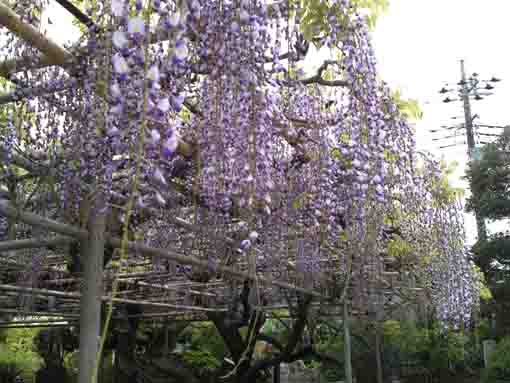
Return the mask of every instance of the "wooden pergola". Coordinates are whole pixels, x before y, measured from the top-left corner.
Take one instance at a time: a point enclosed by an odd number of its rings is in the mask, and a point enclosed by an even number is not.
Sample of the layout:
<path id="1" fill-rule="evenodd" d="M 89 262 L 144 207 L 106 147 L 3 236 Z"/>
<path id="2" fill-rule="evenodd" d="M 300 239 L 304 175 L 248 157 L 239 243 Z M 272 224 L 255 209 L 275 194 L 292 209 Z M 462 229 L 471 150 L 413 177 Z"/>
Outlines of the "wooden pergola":
<path id="1" fill-rule="evenodd" d="M 190 281 L 182 270 L 158 270 L 151 267 L 152 259 L 156 257 L 180 266 L 192 266 L 194 270 L 211 271 L 209 262 L 179 249 L 153 247 L 134 241 L 127 241 L 128 252 L 137 255 L 120 275 L 111 267 L 103 267 L 104 246 L 121 247 L 122 239 L 108 234 L 104 214 L 91 215 L 85 227 L 78 227 L 53 220 L 40 215 L 21 210 L 5 194 L 0 194 L 0 214 L 11 222 L 22 223 L 53 234 L 44 238 L 11 239 L 0 242 L 0 281 L 19 272 L 26 272 L 26 263 L 20 253 L 42 251 L 44 255 L 40 273 L 47 275 L 34 287 L 18 283 L 0 283 L 0 316 L 15 317 L 27 317 L 13 322 L 6 320 L 0 321 L 0 327 L 65 326 L 80 326 L 80 383 L 90 382 L 98 348 L 102 302 L 114 304 L 113 318 L 130 318 L 120 308 L 124 305 L 134 304 L 143 307 L 143 313 L 132 316 L 147 320 L 182 321 L 207 320 L 207 313 L 229 311 L 233 281 L 255 281 L 262 291 L 276 289 L 284 293 L 269 297 L 256 308 L 268 312 L 291 306 L 297 299 L 290 294 L 298 294 L 311 297 L 317 302 L 313 307 L 319 315 L 345 317 L 348 313 L 339 309 L 339 301 L 328 283 L 311 283 L 303 273 L 296 270 L 293 259 L 287 259 L 277 267 L 254 272 L 246 262 L 233 265 L 214 265 L 214 278 L 204 281 Z M 25 22 L 4 3 L 0 1 L 0 24 L 40 52 L 40 56 L 32 59 L 11 59 L 0 63 L 0 76 L 15 82 L 11 74 L 23 70 L 36 70 L 49 66 L 60 66 L 72 74 L 74 61 L 80 54 L 80 46 L 66 50 Z M 422 294 L 420 288 L 410 287 L 398 272 L 385 272 L 385 266 L 394 260 L 382 257 L 375 266 L 378 271 L 376 278 L 363 284 L 361 274 L 353 276 L 348 286 L 344 286 L 343 300 L 351 302 L 350 315 L 366 316 L 368 309 L 366 305 L 376 294 L 380 300 L 386 295 Z M 16 92 L 0 95 L 0 104 L 20 101 L 26 97 L 39 97 L 65 90 L 68 84 L 48 87 L 28 88 L 19 83 Z M 43 159 L 35 163 L 15 153 L 10 159 L 12 164 L 35 176 L 51 174 L 52 165 L 43 154 L 34 153 L 35 157 Z M 81 273 L 72 273 L 61 267 L 65 262 L 65 252 L 70 243 L 78 240 L 84 267 Z M 94 22 L 67 0 L 55 0 L 83 24 L 90 26 Z M 179 217 L 167 217 L 176 229 L 194 233 L 203 233 L 203 229 Z M 177 149 L 178 154 L 187 158 L 193 157 L 195 147 L 182 138 Z M 341 269 L 341 259 L 324 258 L 319 260 L 325 270 Z M 326 64 L 312 78 L 303 80 L 304 83 L 329 84 L 322 77 Z M 20 309 L 19 297 L 30 297 L 32 308 L 26 310 Z M 283 134 L 290 145 L 300 146 L 299 138 Z M 234 246 L 237 240 L 221 234 L 219 240 Z M 118 294 L 112 295 L 112 286 L 116 282 L 119 286 Z M 0 160 L 6 158 L 6 150 L 0 146 Z M 191 111 L 194 107 L 188 102 L 187 106 Z M 363 268 L 361 264 L 357 269 L 360 274 Z M 157 33 L 150 40 L 158 40 Z M 287 296 L 287 300 L 282 300 L 282 294 Z"/>

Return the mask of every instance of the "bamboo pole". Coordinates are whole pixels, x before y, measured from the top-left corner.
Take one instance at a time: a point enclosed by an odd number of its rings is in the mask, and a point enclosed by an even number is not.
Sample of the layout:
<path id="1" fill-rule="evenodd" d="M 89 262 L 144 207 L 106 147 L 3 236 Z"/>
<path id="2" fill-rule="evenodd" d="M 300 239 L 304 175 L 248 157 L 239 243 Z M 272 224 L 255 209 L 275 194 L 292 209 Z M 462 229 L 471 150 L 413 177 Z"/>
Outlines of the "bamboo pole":
<path id="1" fill-rule="evenodd" d="M 28 249 L 43 247 L 52 246 L 56 246 L 63 245 L 68 243 L 72 240 L 67 237 L 57 237 L 48 239 L 40 238 L 42 239 L 36 238 L 30 239 L 16 240 L 0 241 L 0 252 L 5 251 Z"/>
<path id="2" fill-rule="evenodd" d="M 4 325 L 0 326 L 0 328 L 5 329 L 17 329 L 36 328 L 51 328 L 56 327 L 54 328 L 69 327 L 76 327 L 76 324 L 72 323 L 64 324 L 59 324 L 53 323 L 55 324 L 43 324 L 23 325 Z"/>
<path id="3" fill-rule="evenodd" d="M 14 218 L 31 225 L 39 227 L 43 227 L 51 231 L 79 239 L 88 239 L 88 233 L 86 230 L 69 225 L 63 224 L 47 218 L 31 213 L 19 211 L 10 204 L 5 201 L 0 201 L 0 213 L 8 217 Z"/>
<path id="4" fill-rule="evenodd" d="M 62 312 L 60 313 L 40 311 L 27 311 L 12 309 L 6 309 L 0 308 L 0 313 L 4 313 L 13 314 L 18 316 L 37 317 L 51 317 L 55 316 L 70 317 L 79 318 L 79 314 L 71 313 L 66 313 Z"/>
<path id="5" fill-rule="evenodd" d="M 12 266 L 11 269 L 14 268 L 25 268 L 26 266 L 26 264 L 12 260 L 8 259 L 0 259 L 0 263 Z"/>
<path id="6" fill-rule="evenodd" d="M 166 285 L 153 284 L 140 281 L 132 280 L 127 280 L 125 279 L 118 282 L 136 284 L 143 287 L 147 287 L 151 288 L 158 289 L 175 292 L 176 291 L 182 291 L 182 289 L 177 288 L 179 287 L 174 287 Z M 185 291 L 195 295 L 199 295 L 212 297 L 216 297 L 218 295 L 217 294 L 205 292 L 190 289 Z"/>
<path id="7" fill-rule="evenodd" d="M 175 261 L 181 264 L 195 266 L 200 269 L 205 270 L 210 269 L 208 262 L 189 256 L 185 256 L 166 250 L 153 248 L 140 244 L 132 242 L 128 242 L 128 247 L 130 250 L 150 256 L 157 256 Z M 300 292 L 306 295 L 322 298 L 328 298 L 325 296 L 317 292 L 296 286 L 291 284 L 260 276 L 258 276 L 257 280 L 259 284 L 272 285 L 294 291 Z M 218 266 L 216 268 L 216 272 L 221 274 L 222 273 L 231 277 L 242 280 L 248 280 L 253 281 L 256 277 L 248 273 L 237 271 L 230 267 Z M 120 239 L 112 238 L 109 242 L 114 246 L 120 246 Z"/>
<path id="8" fill-rule="evenodd" d="M 228 311 L 225 309 L 213 309 L 196 306 L 178 305 L 142 300 L 137 300 L 118 298 L 113 298 L 114 303 L 135 304 L 143 306 L 167 308 L 204 312 L 223 312 Z M 68 293 L 52 290 L 23 287 L 10 285 L 0 284 L 0 291 L 9 291 L 21 293 L 38 294 L 46 296 L 54 296 L 58 298 L 67 298 L 80 299 L 82 294 L 76 293 Z M 112 300 L 111 296 L 102 296 L 101 301 L 108 301 Z"/>
<path id="9" fill-rule="evenodd" d="M 79 319 L 70 319 L 62 318 L 64 319 L 59 319 L 45 320 L 47 319 L 39 320 L 35 320 L 37 319 L 32 320 L 12 321 L 0 321 L 0 328 L 1 326 L 12 325 L 27 325 L 38 324 L 42 325 L 47 324 L 58 324 L 73 323 L 77 323 Z"/>
<path id="10" fill-rule="evenodd" d="M 14 216 L 21 221 L 36 226 L 42 226 L 50 230 L 64 235 L 68 235 L 80 239 L 87 239 L 87 231 L 73 226 L 60 223 L 35 214 L 19 211 L 5 201 L 0 201 L 0 213 L 10 217 Z M 210 266 L 208 262 L 191 256 L 185 256 L 169 250 L 153 248 L 145 245 L 134 242 L 128 242 L 127 246 L 129 250 L 149 256 L 155 256 L 168 259 L 184 265 L 191 265 L 203 270 L 210 270 Z M 259 284 L 264 285 L 274 285 L 288 290 L 300 292 L 306 295 L 315 297 L 329 299 L 325 295 L 317 292 L 287 283 L 261 276 L 254 276 L 249 273 L 237 271 L 230 267 L 222 266 L 216 266 L 216 273 L 221 274 L 228 275 L 233 278 L 253 281 L 256 277 Z M 115 247 L 121 247 L 121 238 L 110 237 L 106 239 L 108 243 Z"/>

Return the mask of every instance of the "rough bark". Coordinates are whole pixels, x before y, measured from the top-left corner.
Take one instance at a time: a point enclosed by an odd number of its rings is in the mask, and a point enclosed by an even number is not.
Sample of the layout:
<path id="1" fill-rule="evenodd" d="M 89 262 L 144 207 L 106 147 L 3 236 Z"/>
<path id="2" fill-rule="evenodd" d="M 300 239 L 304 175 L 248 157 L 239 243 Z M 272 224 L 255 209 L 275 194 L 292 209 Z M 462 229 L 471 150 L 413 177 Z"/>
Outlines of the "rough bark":
<path id="1" fill-rule="evenodd" d="M 303 302 L 299 305 L 297 315 L 296 321 L 293 326 L 289 340 L 285 348 L 285 354 L 291 354 L 294 350 L 298 343 L 302 338 L 303 333 L 306 326 L 307 320 L 308 312 L 312 299 L 309 295 L 303 298 Z"/>
<path id="2" fill-rule="evenodd" d="M 214 324 L 220 335 L 223 339 L 227 348 L 232 356 L 235 363 L 239 362 L 245 349 L 245 343 L 242 338 L 238 330 L 237 326 L 228 325 L 227 321 L 225 321 L 225 314 L 213 313 L 208 313 L 208 317 Z"/>

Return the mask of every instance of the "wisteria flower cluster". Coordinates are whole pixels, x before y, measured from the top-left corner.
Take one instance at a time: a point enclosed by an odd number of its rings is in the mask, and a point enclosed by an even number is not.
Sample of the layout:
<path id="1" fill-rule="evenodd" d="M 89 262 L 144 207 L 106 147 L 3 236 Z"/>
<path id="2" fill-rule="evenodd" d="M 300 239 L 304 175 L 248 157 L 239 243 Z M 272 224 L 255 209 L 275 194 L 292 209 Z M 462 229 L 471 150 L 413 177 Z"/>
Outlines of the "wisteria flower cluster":
<path id="1" fill-rule="evenodd" d="M 67 68 L 52 67 L 39 69 L 36 75 L 22 76 L 30 86 L 62 87 L 63 91 L 27 99 L 26 104 L 34 116 L 17 127 L 29 133 L 25 139 L 15 133 L 14 115 L 10 115 L 11 138 L 1 142 L 9 154 L 22 142 L 31 149 L 44 151 L 57 168 L 55 190 L 59 197 L 60 216 L 69 219 L 83 197 L 100 188 L 105 193 L 110 209 L 122 223 L 127 209 L 153 224 L 145 235 L 164 240 L 176 214 L 206 229 L 194 234 L 194 241 L 211 234 L 229 236 L 235 251 L 226 250 L 215 240 L 202 241 L 210 247 L 185 245 L 210 259 L 212 271 L 219 262 L 251 259 L 260 271 L 292 267 L 317 279 L 328 279 L 324 264 L 334 264 L 345 281 L 350 273 L 360 286 L 380 276 L 381 255 L 389 244 L 383 237 L 389 215 L 401 212 L 396 223 L 412 250 L 415 266 L 432 254 L 434 260 L 415 269 L 433 283 L 449 281 L 434 291 L 440 319 L 466 320 L 476 300 L 471 269 L 464 252 L 458 205 L 437 202 L 439 169 L 430 161 L 418 167 L 413 128 L 401 116 L 386 85 L 378 81 L 376 63 L 365 18 L 357 14 L 349 0 L 329 2 L 321 35 L 310 38 L 312 42 L 330 48 L 337 58 L 324 63 L 313 77 L 306 77 L 302 65 L 310 48 L 300 29 L 298 6 L 292 2 L 205 0 L 154 0 L 146 4 L 141 1 L 111 0 L 108 6 L 91 6 L 86 13 L 95 22 L 87 27 L 82 40 L 70 50 L 80 58 Z M 27 45 L 12 38 L 9 53 L 12 57 L 26 56 Z M 30 20 L 32 5 L 18 11 Z M 184 236 L 177 235 L 174 245 L 184 248 Z M 132 206 L 127 203 L 133 196 L 137 203 Z"/>

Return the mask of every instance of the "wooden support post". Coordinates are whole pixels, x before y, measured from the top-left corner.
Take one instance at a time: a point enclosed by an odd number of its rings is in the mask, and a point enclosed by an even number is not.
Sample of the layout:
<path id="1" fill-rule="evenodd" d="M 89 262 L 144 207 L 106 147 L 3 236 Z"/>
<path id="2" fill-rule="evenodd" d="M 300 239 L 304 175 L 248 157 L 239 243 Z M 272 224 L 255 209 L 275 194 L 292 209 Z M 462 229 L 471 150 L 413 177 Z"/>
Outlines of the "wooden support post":
<path id="1" fill-rule="evenodd" d="M 351 341 L 349 323 L 348 300 L 344 298 L 343 307 L 343 319 L 344 341 L 344 358 L 345 364 L 344 368 L 345 374 L 345 383 L 353 383 L 352 371 L 351 350 Z"/>
<path id="2" fill-rule="evenodd" d="M 105 239 L 105 215 L 94 211 L 90 216 L 88 224 L 89 233 L 89 237 L 81 240 L 81 259 L 84 271 L 80 305 L 80 337 L 79 360 L 79 383 L 96 383 L 94 374 L 99 344 L 101 324 L 100 320 L 101 316 L 101 305 L 103 293 L 103 262 Z"/>
<path id="3" fill-rule="evenodd" d="M 377 383 L 383 383 L 382 357 L 382 351 L 381 342 L 382 338 L 381 334 L 382 330 L 382 326 L 384 319 L 384 295 L 379 293 L 376 295 L 377 299 L 376 309 L 375 332 L 375 345 L 377 373 Z"/>
<path id="4" fill-rule="evenodd" d="M 375 328 L 375 345 L 377 373 L 377 383 L 383 383 L 382 361 L 381 354 L 381 333 L 380 324 L 377 320 Z"/>

